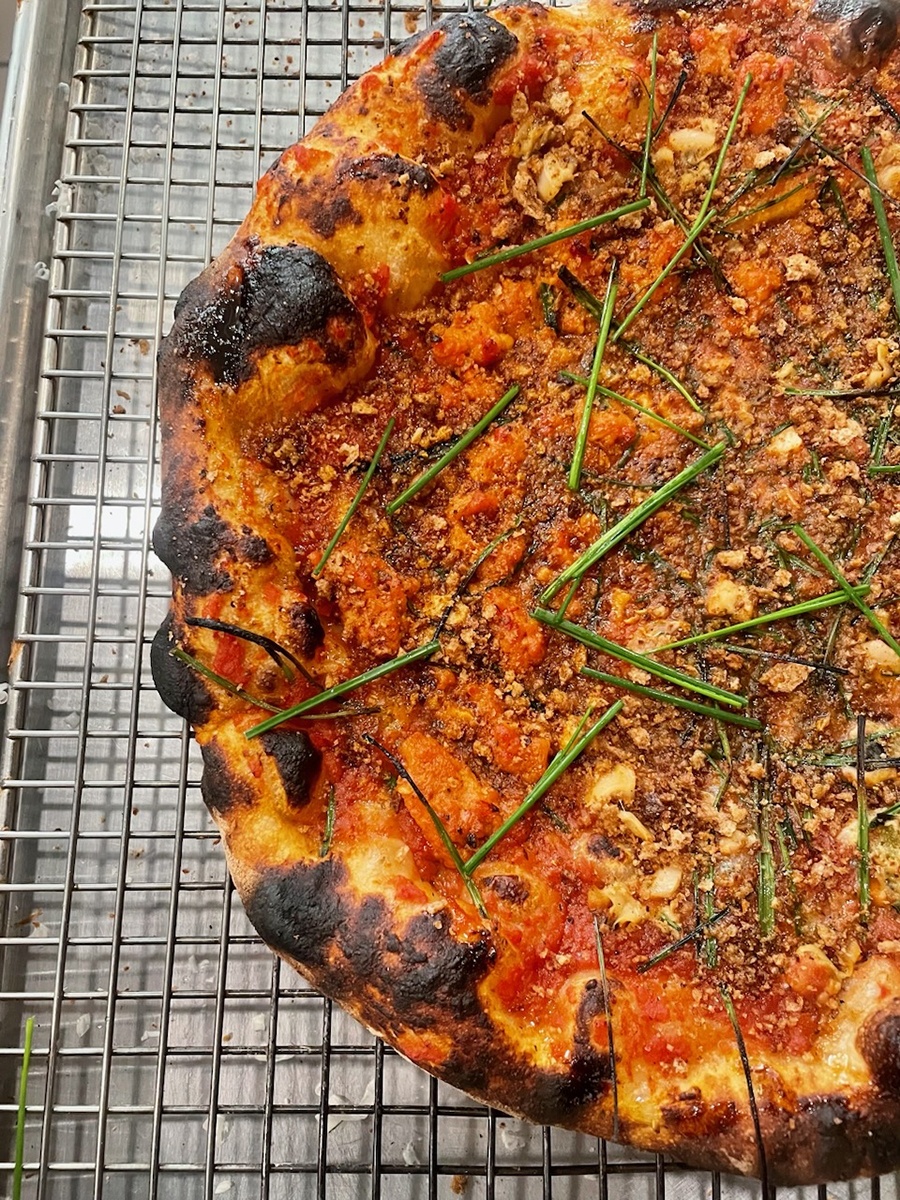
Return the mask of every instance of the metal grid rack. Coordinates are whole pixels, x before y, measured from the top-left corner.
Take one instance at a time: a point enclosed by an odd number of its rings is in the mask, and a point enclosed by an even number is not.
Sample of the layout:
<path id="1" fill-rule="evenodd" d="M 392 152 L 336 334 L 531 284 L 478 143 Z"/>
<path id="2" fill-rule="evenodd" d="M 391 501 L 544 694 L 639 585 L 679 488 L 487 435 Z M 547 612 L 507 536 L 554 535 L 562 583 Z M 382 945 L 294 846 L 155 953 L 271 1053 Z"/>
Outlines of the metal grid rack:
<path id="1" fill-rule="evenodd" d="M 226 241 L 247 209 L 257 176 L 341 91 L 394 44 L 441 13 L 411 0 L 125 0 L 84 4 L 77 15 L 61 170 L 47 211 L 54 219 L 51 261 L 33 266 L 45 331 L 2 767 L 0 853 L 0 1195 L 10 1190 L 16 1080 L 24 1019 L 36 1017 L 35 1055 L 28 1081 L 25 1195 L 47 1200 L 243 1197 L 551 1197 L 751 1197 L 759 1189 L 747 1182 L 685 1172 L 591 1139 L 531 1127 L 484 1109 L 418 1071 L 305 986 L 258 943 L 233 892 L 198 792 L 199 757 L 182 723 L 160 705 L 148 674 L 148 645 L 168 602 L 168 576 L 149 548 L 158 495 L 154 353 L 179 291 Z M 823 1197 L 897 1197 L 895 1179 L 818 1191 Z"/>

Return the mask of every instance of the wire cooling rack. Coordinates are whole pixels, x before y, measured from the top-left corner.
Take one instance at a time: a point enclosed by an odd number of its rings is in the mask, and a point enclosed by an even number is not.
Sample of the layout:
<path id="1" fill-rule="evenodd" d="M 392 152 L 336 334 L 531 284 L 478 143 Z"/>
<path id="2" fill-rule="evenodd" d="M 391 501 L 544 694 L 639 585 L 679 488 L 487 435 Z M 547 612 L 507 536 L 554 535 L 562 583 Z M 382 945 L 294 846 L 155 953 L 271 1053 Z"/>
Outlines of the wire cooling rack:
<path id="1" fill-rule="evenodd" d="M 168 578 L 149 546 L 158 497 L 154 354 L 180 290 L 225 243 L 249 206 L 256 177 L 360 74 L 396 43 L 440 14 L 431 4 L 186 0 L 83 4 L 77 22 L 66 123 L 58 183 L 44 199 L 55 226 L 50 260 L 34 264 L 34 286 L 45 288 L 43 349 L 2 770 L 0 814 L 0 1195 L 11 1191 L 17 1080 L 25 1019 L 35 1017 L 35 1048 L 27 1086 L 24 1195 L 47 1200 L 243 1197 L 532 1198 L 751 1197 L 759 1188 L 743 1181 L 693 1173 L 583 1137 L 534 1128 L 478 1106 L 418 1071 L 312 992 L 257 941 L 234 894 L 199 793 L 199 757 L 183 725 L 157 699 L 148 672 L 148 643 L 167 608 Z M 896 1180 L 818 1190 L 818 1198 L 897 1197 Z M 40 71 L 46 45 L 25 68 Z"/>

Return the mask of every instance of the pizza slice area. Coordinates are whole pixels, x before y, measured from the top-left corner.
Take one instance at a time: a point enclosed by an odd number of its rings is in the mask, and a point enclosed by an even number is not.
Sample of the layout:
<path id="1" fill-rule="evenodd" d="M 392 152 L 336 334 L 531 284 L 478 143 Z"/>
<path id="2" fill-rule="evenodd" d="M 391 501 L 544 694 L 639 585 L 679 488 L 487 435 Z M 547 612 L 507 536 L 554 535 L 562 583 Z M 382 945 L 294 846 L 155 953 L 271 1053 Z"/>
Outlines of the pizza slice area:
<path id="1" fill-rule="evenodd" d="M 192 722 L 205 759 L 204 790 L 252 921 L 277 951 L 415 1061 L 501 1108 L 777 1181 L 800 1182 L 888 1169 L 900 1142 L 900 928 L 898 880 L 900 665 L 894 633 L 897 598 L 894 395 L 900 289 L 889 266 L 899 77 L 890 46 L 801 2 L 737 7 L 659 13 L 603 4 L 565 12 L 526 5 L 447 19 L 362 80 L 269 173 L 237 238 L 184 296 L 160 363 L 165 494 L 155 545 L 176 579 L 172 614 L 153 645 L 154 676 L 166 702 Z"/>

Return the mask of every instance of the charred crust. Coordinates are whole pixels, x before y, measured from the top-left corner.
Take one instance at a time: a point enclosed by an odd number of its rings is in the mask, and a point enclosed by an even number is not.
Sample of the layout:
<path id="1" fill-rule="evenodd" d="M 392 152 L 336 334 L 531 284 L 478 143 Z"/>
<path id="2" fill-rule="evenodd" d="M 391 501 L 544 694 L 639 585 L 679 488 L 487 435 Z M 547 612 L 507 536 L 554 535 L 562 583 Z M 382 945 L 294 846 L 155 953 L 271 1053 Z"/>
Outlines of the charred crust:
<path id="1" fill-rule="evenodd" d="M 688 12 L 701 11 L 714 11 L 723 7 L 729 0 L 628 0 L 628 8 L 640 15 L 652 15 L 683 10 Z"/>
<path id="2" fill-rule="evenodd" d="M 207 505 L 196 519 L 191 520 L 191 507 L 188 498 L 171 494 L 164 495 L 161 515 L 153 532 L 153 549 L 176 578 L 181 579 L 194 595 L 205 595 L 232 590 L 233 581 L 229 573 L 220 564 L 221 556 L 235 546 L 234 534 L 212 505 Z"/>
<path id="3" fill-rule="evenodd" d="M 287 802 L 293 808 L 301 808 L 309 800 L 311 789 L 320 768 L 322 757 L 305 732 L 272 730 L 261 735 L 260 741 L 266 754 L 274 759 L 285 790 Z"/>
<path id="4" fill-rule="evenodd" d="M 297 344 L 308 338 L 316 338 L 324 348 L 326 361 L 337 364 L 347 353 L 327 337 L 327 325 L 336 316 L 354 324 L 358 314 L 342 289 L 335 271 L 321 255 L 306 246 L 280 245 L 254 249 L 242 265 L 232 264 L 225 281 L 217 284 L 210 268 L 185 290 L 178 304 L 176 322 L 170 337 L 177 352 L 188 361 L 207 364 L 216 383 L 236 387 L 254 373 L 253 354 L 278 346 Z"/>
<path id="5" fill-rule="evenodd" d="M 438 186 L 437 180 L 428 167 L 398 155 L 374 154 L 366 157 L 353 160 L 339 172 L 338 178 L 347 177 L 357 181 L 368 182 L 385 181 L 393 188 L 402 190 L 402 199 L 407 201 L 414 190 L 426 195 L 434 191 Z"/>
<path id="6" fill-rule="evenodd" d="M 869 1017 L 858 1033 L 858 1046 L 871 1072 L 876 1085 L 885 1093 L 900 1101 L 900 999 L 895 999 L 885 1008 Z"/>
<path id="7" fill-rule="evenodd" d="M 571 1122 L 579 1112 L 598 1102 L 611 1090 L 612 1078 L 611 1060 L 608 1053 L 598 1051 L 592 1042 L 591 1031 L 596 1020 L 605 1014 L 603 993 L 598 980 L 590 980 L 585 986 L 577 1012 L 572 1054 L 563 1072 L 540 1071 L 535 1081 L 534 1097 L 536 1105 L 536 1119 L 563 1124 Z"/>
<path id="8" fill-rule="evenodd" d="M 150 650 L 151 671 L 155 686 L 164 703 L 179 716 L 195 725 L 203 725 L 211 715 L 214 705 L 212 696 L 201 677 L 187 664 L 174 657 L 171 652 L 178 645 L 177 640 L 174 613 L 170 612 L 155 634 Z"/>
<path id="9" fill-rule="evenodd" d="M 881 0 L 875 3 L 870 0 L 815 0 L 813 15 L 823 21 L 836 26 L 835 49 L 839 57 L 853 69 L 862 71 L 870 67 L 877 67 L 896 46 L 898 38 L 898 19 L 900 8 L 899 0 Z"/>
<path id="10" fill-rule="evenodd" d="M 310 657 L 324 642 L 324 630 L 317 612 L 313 606 L 309 604 L 298 603 L 292 606 L 290 612 L 291 624 L 297 635 L 299 650 L 303 657 Z"/>
<path id="11" fill-rule="evenodd" d="M 236 807 L 246 807 L 252 805 L 254 798 L 251 789 L 233 775 L 229 768 L 227 757 L 215 741 L 202 745 L 201 750 L 204 766 L 201 782 L 201 796 L 211 812 L 223 816 Z"/>
<path id="12" fill-rule="evenodd" d="M 453 129 L 467 129 L 472 127 L 473 119 L 464 102 L 483 104 L 488 100 L 490 81 L 495 71 L 514 54 L 519 41 L 504 26 L 485 14 L 454 14 L 437 22 L 434 27 L 444 33 L 441 42 L 422 68 L 419 80 L 419 86 L 431 116 Z M 397 53 L 410 53 L 426 35 L 419 35 L 403 45 Z"/>
<path id="13" fill-rule="evenodd" d="M 242 561 L 255 566 L 265 566 L 274 560 L 274 554 L 266 539 L 252 532 L 247 526 L 243 526 L 236 547 L 238 557 Z"/>
<path id="14" fill-rule="evenodd" d="M 488 934 L 469 943 L 454 940 L 447 915 L 421 914 L 412 918 L 400 937 L 394 932 L 392 915 L 382 899 L 370 896 L 361 901 L 350 896 L 346 868 L 332 858 L 264 873 L 244 901 L 248 915 L 264 940 L 277 951 L 311 969 L 319 988 L 338 999 L 350 998 L 372 1024 L 382 1029 L 423 1028 L 450 1021 L 483 1020 L 476 987 L 491 963 L 492 951 Z"/>
<path id="15" fill-rule="evenodd" d="M 484 885 L 493 892 L 498 898 L 514 905 L 520 905 L 527 901 L 530 891 L 526 882 L 516 875 L 495 875 L 488 877 L 484 880 Z"/>

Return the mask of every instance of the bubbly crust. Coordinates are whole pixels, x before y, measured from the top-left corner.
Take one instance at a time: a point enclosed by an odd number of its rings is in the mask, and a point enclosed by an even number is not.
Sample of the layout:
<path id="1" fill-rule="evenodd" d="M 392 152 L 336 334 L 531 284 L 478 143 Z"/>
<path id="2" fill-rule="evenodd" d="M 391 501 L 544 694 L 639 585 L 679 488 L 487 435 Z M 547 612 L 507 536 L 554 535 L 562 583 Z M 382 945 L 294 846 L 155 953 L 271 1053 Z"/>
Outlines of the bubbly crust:
<path id="1" fill-rule="evenodd" d="M 555 1000 L 542 999 L 540 1028 L 508 995 L 513 969 L 549 988 L 543 964 L 515 967 L 520 926 L 552 922 L 572 888 L 563 868 L 544 874 L 520 841 L 477 873 L 490 918 L 482 919 L 446 861 L 420 804 L 401 780 L 402 803 L 384 786 L 386 760 L 338 721 L 289 723 L 257 738 L 244 736 L 263 714 L 171 653 L 176 646 L 278 708 L 309 693 L 297 672 L 287 700 L 271 655 L 220 627 L 233 625 L 272 639 L 328 685 L 415 646 L 405 614 L 413 594 L 385 559 L 347 555 L 363 608 L 343 607 L 311 572 L 325 540 L 311 533 L 314 487 L 328 486 L 329 463 L 305 460 L 304 430 L 326 430 L 334 405 L 346 401 L 361 420 L 393 346 L 387 332 L 420 311 L 444 331 L 453 324 L 435 296 L 439 274 L 471 251 L 468 208 L 490 198 L 460 189 L 461 163 L 480 169 L 514 122 L 523 128 L 540 107 L 564 120 L 586 106 L 612 141 L 638 146 L 647 105 L 634 78 L 646 75 L 649 38 L 657 28 L 671 58 L 689 46 L 696 61 L 719 52 L 702 31 L 728 15 L 724 4 L 640 0 L 559 12 L 528 3 L 446 18 L 354 84 L 301 142 L 287 150 L 262 180 L 249 216 L 226 249 L 183 294 L 159 360 L 164 499 L 153 545 L 175 579 L 172 608 L 151 649 L 154 678 L 164 702 L 193 724 L 204 758 L 203 796 L 223 834 L 229 866 L 251 920 L 266 942 L 319 988 L 422 1067 L 503 1110 L 670 1154 L 692 1166 L 766 1176 L 771 1184 L 800 1184 L 880 1173 L 900 1166 L 900 943 L 888 897 L 856 936 L 857 959 L 824 957 L 814 1036 L 797 1050 L 755 1027 L 743 1060 L 724 1006 L 698 1011 L 720 985 L 696 963 L 692 944 L 645 976 L 658 988 L 657 1016 L 633 964 L 667 940 L 659 931 L 613 969 L 605 991 L 598 962 L 555 963 Z M 372 686 L 365 701 L 380 710 L 353 725 L 388 744 L 429 796 L 457 818 L 460 846 L 475 846 L 490 812 L 508 812 L 504 794 L 447 751 L 446 712 L 425 704 L 427 689 L 441 686 L 441 667 L 417 666 Z M 793 47 L 806 37 L 821 87 L 878 86 L 880 96 L 892 95 L 893 9 L 756 0 L 748 6 L 768 30 L 782 23 Z M 522 619 L 500 576 L 493 615 L 504 663 L 524 677 L 546 652 L 540 629 Z M 552 176 L 517 175 L 518 199 L 537 232 L 552 223 Z M 629 1031 L 673 1021 L 689 1039 L 697 1028 L 704 1052 L 687 1062 Z M 535 731 L 519 743 L 506 777 L 534 783 L 550 751 Z M 599 827 L 590 854 L 598 861 L 622 856 Z M 489 373 L 505 331 L 494 329 L 478 368 Z M 755 71 L 789 78 L 779 47 Z M 579 797 L 599 794 L 596 771 L 572 784 Z M 606 765 L 606 787 L 623 786 L 618 759 Z M 557 145 L 556 180 L 569 171 L 565 148 Z M 812 951 L 800 943 L 794 959 L 808 970 Z M 790 271 L 813 275 L 798 249 Z M 608 917 L 613 953 L 624 926 Z M 640 840 L 647 823 L 635 817 L 628 829 Z M 350 441 L 346 412 L 337 440 Z M 551 437 L 534 417 L 533 437 Z"/>

